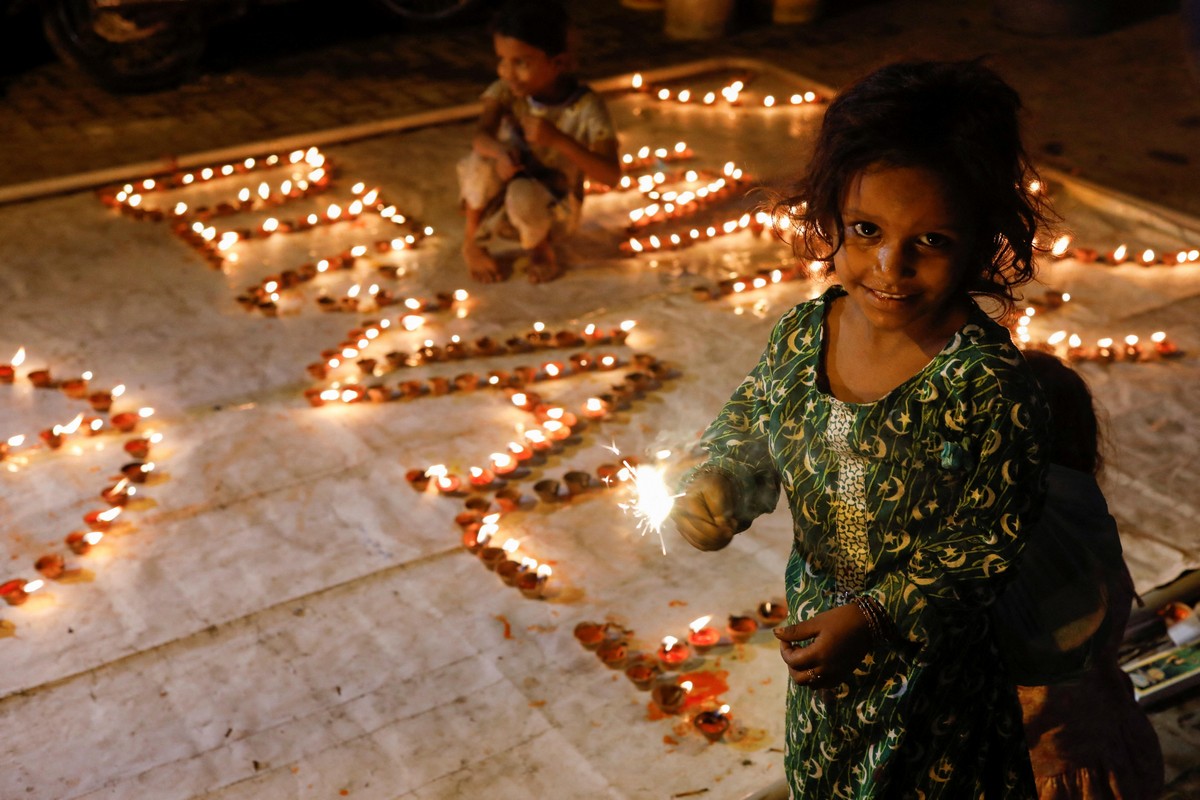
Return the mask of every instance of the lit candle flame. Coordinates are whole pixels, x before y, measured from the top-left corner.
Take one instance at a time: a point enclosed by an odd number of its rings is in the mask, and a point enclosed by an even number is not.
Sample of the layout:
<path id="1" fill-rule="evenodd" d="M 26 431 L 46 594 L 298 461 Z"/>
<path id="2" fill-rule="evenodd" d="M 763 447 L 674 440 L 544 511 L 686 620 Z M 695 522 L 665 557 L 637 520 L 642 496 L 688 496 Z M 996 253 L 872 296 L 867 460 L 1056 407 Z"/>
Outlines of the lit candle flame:
<path id="1" fill-rule="evenodd" d="M 548 565 L 542 564 L 537 567 L 537 575 L 540 580 L 548 579 L 552 575 L 553 569 Z"/>
<path id="2" fill-rule="evenodd" d="M 28 594 L 36 591 L 44 586 L 44 581 L 40 579 L 35 579 L 35 580 L 24 583 L 22 590 Z"/>
<path id="3" fill-rule="evenodd" d="M 668 652 L 676 646 L 680 641 L 675 637 L 667 635 L 669 636 L 664 637 L 662 641 L 662 645 L 665 652 Z"/>
<path id="4" fill-rule="evenodd" d="M 82 537 L 85 542 L 90 545 L 96 545 L 104 538 L 104 534 L 99 531 L 90 531 Z"/>
<path id="5" fill-rule="evenodd" d="M 516 539 L 510 538 L 505 541 L 505 542 L 502 548 L 505 552 L 511 556 L 514 553 L 519 549 L 519 543 Z"/>
<path id="6" fill-rule="evenodd" d="M 118 506 L 96 515 L 98 520 L 105 522 L 111 522 L 122 513 L 122 508 Z"/>
<path id="7" fill-rule="evenodd" d="M 10 364 L 14 367 L 20 366 L 26 359 L 26 348 L 21 345 L 12 358 Z"/>
<path id="8" fill-rule="evenodd" d="M 685 693 L 690 693 L 693 687 L 693 681 L 685 681 L 680 684 L 680 688 L 682 688 Z"/>
<path id="9" fill-rule="evenodd" d="M 706 615 L 692 621 L 688 626 L 694 633 L 697 632 L 706 626 L 712 618 L 711 615 Z"/>
<path id="10" fill-rule="evenodd" d="M 1067 235 L 1063 235 L 1056 240 L 1052 247 L 1051 251 L 1052 255 L 1059 257 L 1063 256 L 1069 247 L 1071 242 L 1071 237 Z"/>

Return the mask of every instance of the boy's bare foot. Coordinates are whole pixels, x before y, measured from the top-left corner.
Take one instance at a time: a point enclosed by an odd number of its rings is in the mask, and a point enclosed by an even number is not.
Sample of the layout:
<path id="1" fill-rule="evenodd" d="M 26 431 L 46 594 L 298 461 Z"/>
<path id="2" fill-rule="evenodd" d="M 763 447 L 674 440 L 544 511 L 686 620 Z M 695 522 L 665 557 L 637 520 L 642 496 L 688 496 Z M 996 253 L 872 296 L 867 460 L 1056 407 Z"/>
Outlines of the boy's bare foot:
<path id="1" fill-rule="evenodd" d="M 533 283 L 542 283 L 551 281 L 561 276 L 562 268 L 552 247 L 548 243 L 544 242 L 532 250 L 530 254 L 530 261 L 526 271 L 529 279 Z"/>
<path id="2" fill-rule="evenodd" d="M 489 283 L 501 281 L 505 277 L 498 264 L 479 244 L 472 239 L 468 239 L 463 245 L 462 254 L 472 278 L 483 283 Z"/>

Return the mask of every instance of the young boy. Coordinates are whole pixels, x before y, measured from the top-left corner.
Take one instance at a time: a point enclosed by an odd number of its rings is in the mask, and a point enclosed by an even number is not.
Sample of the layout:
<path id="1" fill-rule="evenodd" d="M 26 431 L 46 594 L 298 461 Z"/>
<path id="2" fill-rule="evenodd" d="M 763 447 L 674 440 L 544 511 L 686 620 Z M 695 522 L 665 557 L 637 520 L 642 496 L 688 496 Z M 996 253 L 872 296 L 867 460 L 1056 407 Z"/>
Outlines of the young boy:
<path id="1" fill-rule="evenodd" d="M 492 27 L 499 77 L 482 95 L 484 105 L 470 154 L 458 164 L 458 176 L 467 214 L 463 255 L 472 277 L 483 282 L 501 281 L 508 276 L 479 240 L 491 234 L 516 236 L 529 259 L 528 276 L 533 283 L 548 281 L 560 276 L 561 268 L 552 245 L 575 228 L 580 215 L 584 177 L 612 186 L 620 179 L 618 144 L 611 118 L 603 99 L 574 76 L 568 51 L 568 18 L 562 7 L 552 2 L 510 2 L 494 18 Z"/>

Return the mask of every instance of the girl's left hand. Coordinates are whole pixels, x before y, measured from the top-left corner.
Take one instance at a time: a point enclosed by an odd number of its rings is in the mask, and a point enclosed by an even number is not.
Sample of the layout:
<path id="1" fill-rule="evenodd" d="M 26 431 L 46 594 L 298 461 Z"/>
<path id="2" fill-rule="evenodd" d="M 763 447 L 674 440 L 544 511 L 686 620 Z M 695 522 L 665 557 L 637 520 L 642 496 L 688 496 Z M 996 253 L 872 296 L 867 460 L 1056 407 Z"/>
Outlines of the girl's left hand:
<path id="1" fill-rule="evenodd" d="M 850 603 L 820 613 L 800 623 L 774 629 L 775 636 L 779 639 L 782 658 L 788 666 L 791 678 L 798 684 L 817 689 L 830 688 L 847 680 L 866 655 L 872 644 L 872 634 L 865 615 L 856 605 Z"/>

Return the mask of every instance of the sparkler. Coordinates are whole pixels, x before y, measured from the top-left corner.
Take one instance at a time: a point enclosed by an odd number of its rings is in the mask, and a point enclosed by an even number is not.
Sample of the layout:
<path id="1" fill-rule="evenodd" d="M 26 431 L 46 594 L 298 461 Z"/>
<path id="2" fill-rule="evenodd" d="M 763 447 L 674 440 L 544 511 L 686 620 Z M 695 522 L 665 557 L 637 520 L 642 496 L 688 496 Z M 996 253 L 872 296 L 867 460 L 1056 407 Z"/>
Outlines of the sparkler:
<path id="1" fill-rule="evenodd" d="M 635 466 L 623 459 L 622 463 L 631 480 L 633 491 L 632 502 L 617 504 L 625 513 L 631 513 L 638 522 L 638 530 L 644 536 L 649 530 L 658 535 L 663 554 L 666 554 L 665 540 L 662 533 L 662 526 L 671 512 L 676 498 L 682 496 L 682 493 L 672 493 L 668 487 L 661 467 L 646 465 Z M 606 447 L 619 457 L 621 452 L 614 443 Z M 669 451 L 660 451 L 659 458 L 664 458 L 670 455 Z"/>

